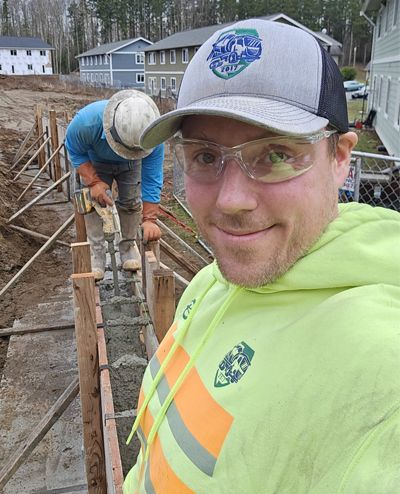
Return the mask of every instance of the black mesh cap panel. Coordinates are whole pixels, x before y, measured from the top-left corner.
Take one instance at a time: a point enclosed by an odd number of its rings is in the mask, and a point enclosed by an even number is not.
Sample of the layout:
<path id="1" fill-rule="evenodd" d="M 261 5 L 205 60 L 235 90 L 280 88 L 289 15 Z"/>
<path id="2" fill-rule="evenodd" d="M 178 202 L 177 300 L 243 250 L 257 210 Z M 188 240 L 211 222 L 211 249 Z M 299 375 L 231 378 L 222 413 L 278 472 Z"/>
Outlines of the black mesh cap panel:
<path id="1" fill-rule="evenodd" d="M 321 87 L 319 103 L 317 115 L 325 118 L 329 120 L 331 126 L 340 132 L 348 132 L 348 118 L 346 96 L 343 84 L 343 79 L 337 64 L 324 48 L 320 45 L 322 60 L 322 70 Z"/>

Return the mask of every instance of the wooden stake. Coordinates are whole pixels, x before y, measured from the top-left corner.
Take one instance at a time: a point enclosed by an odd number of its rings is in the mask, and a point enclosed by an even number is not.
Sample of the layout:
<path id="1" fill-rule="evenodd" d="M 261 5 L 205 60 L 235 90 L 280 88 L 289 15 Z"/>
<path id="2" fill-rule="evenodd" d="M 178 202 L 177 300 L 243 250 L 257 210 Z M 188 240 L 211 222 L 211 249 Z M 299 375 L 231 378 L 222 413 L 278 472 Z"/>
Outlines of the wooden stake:
<path id="1" fill-rule="evenodd" d="M 49 113 L 50 132 L 51 138 L 51 145 L 54 157 L 55 173 L 55 180 L 57 180 L 61 177 L 62 173 L 59 154 L 55 151 L 59 149 L 59 143 L 57 123 L 57 116 L 55 110 L 50 110 Z M 60 184 L 57 189 L 60 193 L 62 190 L 62 185 Z"/>
<path id="2" fill-rule="evenodd" d="M 146 251 L 144 256 L 145 262 L 145 267 L 142 280 L 143 288 L 148 306 L 151 318 L 154 322 L 154 305 L 153 276 L 153 272 L 159 268 L 157 260 L 153 252 L 151 251 Z"/>
<path id="3" fill-rule="evenodd" d="M 173 270 L 173 274 L 176 280 L 184 286 L 186 287 L 189 285 L 189 281 L 174 271 Z M 169 269 L 168 266 L 160 262 L 160 267 L 164 269 Z"/>
<path id="4" fill-rule="evenodd" d="M 17 201 L 21 200 L 34 183 L 39 179 L 41 174 L 45 171 L 47 166 L 51 161 L 53 157 L 57 154 L 64 145 L 64 142 L 57 147 L 57 148 L 50 157 L 45 163 L 42 168 L 40 168 L 36 175 L 33 177 L 31 181 L 17 199 Z"/>
<path id="5" fill-rule="evenodd" d="M 0 472 L 0 491 L 2 492 L 4 487 L 21 465 L 30 455 L 36 447 L 78 394 L 79 390 L 79 384 L 77 376 L 47 413 L 44 417 L 12 455 Z"/>
<path id="6" fill-rule="evenodd" d="M 50 248 L 67 228 L 72 224 L 74 219 L 74 214 L 68 218 L 68 219 L 49 239 L 38 251 L 21 269 L 0 291 L 0 297 L 4 295 L 4 294 L 9 288 L 13 286 L 20 277 L 40 255 Z"/>
<path id="7" fill-rule="evenodd" d="M 41 145 L 38 149 L 32 156 L 28 161 L 23 167 L 12 180 L 14 182 L 17 180 L 22 173 L 23 172 L 27 169 L 32 162 L 39 154 L 49 140 L 50 138 L 51 137 L 47 137 L 47 138 Z"/>
<path id="8" fill-rule="evenodd" d="M 31 201 L 27 204 L 11 217 L 7 221 L 6 223 L 9 224 L 10 223 L 35 204 L 57 187 L 58 184 L 61 183 L 67 179 L 68 179 L 72 172 L 68 172 L 56 182 L 55 182 Z"/>
<path id="9" fill-rule="evenodd" d="M 84 443 L 86 471 L 89 493 L 106 493 L 105 465 L 101 413 L 99 367 L 97 342 L 96 311 L 94 273 L 72 274 L 75 309 L 76 335 L 78 362 Z"/>
<path id="10" fill-rule="evenodd" d="M 34 142 L 28 149 L 24 151 L 22 155 L 17 159 L 13 165 L 8 171 L 11 172 L 26 155 L 44 136 L 46 133 L 47 132 L 43 132 Z"/>
<path id="11" fill-rule="evenodd" d="M 92 271 L 91 264 L 90 250 L 90 246 L 89 242 L 80 242 L 78 243 L 72 243 L 71 246 L 72 251 L 73 271 L 76 274 L 85 273 L 89 273 Z"/>
<path id="12" fill-rule="evenodd" d="M 37 106 L 36 104 L 36 116 L 35 114 L 38 136 L 39 136 L 43 134 L 43 126 L 42 115 L 43 109 L 42 111 L 42 106 L 38 104 Z M 39 167 L 42 167 L 45 161 L 45 152 L 42 148 L 38 159 Z"/>
<path id="13" fill-rule="evenodd" d="M 19 158 L 25 146 L 34 133 L 36 129 L 36 125 L 37 124 L 33 123 L 31 128 L 25 137 L 19 148 L 16 153 L 13 162 L 14 165 Z"/>
<path id="14" fill-rule="evenodd" d="M 76 237 L 76 241 L 79 242 L 86 242 L 87 240 L 86 224 L 85 223 L 84 215 L 80 214 L 77 210 L 75 204 L 75 221 Z"/>
<path id="15" fill-rule="evenodd" d="M 170 269 L 161 269 L 153 271 L 153 309 L 154 315 L 153 322 L 158 342 L 161 342 L 165 336 L 173 321 L 175 312 L 175 281 L 173 271 Z"/>
<path id="16" fill-rule="evenodd" d="M 37 232 L 32 231 L 28 229 L 24 228 L 14 225 L 9 225 L 9 227 L 13 230 L 18 232 L 23 233 L 39 240 L 43 240 L 47 241 L 50 237 L 46 235 L 41 234 Z M 56 240 L 56 243 L 65 247 L 70 248 L 70 244 L 67 243 L 60 240 Z"/>

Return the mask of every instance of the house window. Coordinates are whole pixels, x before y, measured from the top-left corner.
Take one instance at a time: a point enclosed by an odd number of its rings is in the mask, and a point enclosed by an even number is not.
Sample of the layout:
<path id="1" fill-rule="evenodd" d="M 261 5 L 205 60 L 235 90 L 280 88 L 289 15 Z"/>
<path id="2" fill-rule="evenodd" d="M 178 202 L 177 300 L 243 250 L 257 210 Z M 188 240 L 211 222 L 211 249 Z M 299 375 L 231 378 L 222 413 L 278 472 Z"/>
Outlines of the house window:
<path id="1" fill-rule="evenodd" d="M 42 65 L 42 73 L 45 73 L 45 67 L 46 66 Z"/>
<path id="2" fill-rule="evenodd" d="M 164 64 L 166 63 L 165 60 L 165 51 L 160 51 L 160 64 Z"/>
<path id="3" fill-rule="evenodd" d="M 149 65 L 153 65 L 156 64 L 156 52 L 149 52 L 148 55 L 148 63 Z"/>
<path id="4" fill-rule="evenodd" d="M 105 55 L 105 64 L 108 65 L 109 64 L 110 56 L 109 55 Z"/>
<path id="5" fill-rule="evenodd" d="M 16 49 L 12 49 L 10 50 L 11 56 L 17 56 L 17 51 Z"/>
<path id="6" fill-rule="evenodd" d="M 0 72 L 2 69 L 2 65 L 0 63 Z"/>
<path id="7" fill-rule="evenodd" d="M 381 14 L 378 14 L 377 23 L 378 39 L 381 35 L 382 19 L 382 14 L 380 13 Z"/>
<path id="8" fill-rule="evenodd" d="M 13 75 L 15 73 L 15 69 L 13 64 L 11 68 L 12 70 Z"/>
<path id="9" fill-rule="evenodd" d="M 381 107 L 382 99 L 382 92 L 383 82 L 383 78 L 381 75 L 379 82 L 378 99 L 378 105 L 379 109 Z"/>
<path id="10" fill-rule="evenodd" d="M 81 66 L 84 66 L 85 64 L 85 57 L 82 57 L 81 62 Z"/>
<path id="11" fill-rule="evenodd" d="M 175 64 L 176 62 L 176 50 L 170 50 L 170 62 L 171 64 Z"/>
<path id="12" fill-rule="evenodd" d="M 387 88 L 385 106 L 385 116 L 387 117 L 388 115 L 390 99 L 391 84 L 391 80 L 392 79 L 388 78 Z"/>
<path id="13" fill-rule="evenodd" d="M 93 57 L 90 57 L 90 65 L 93 65 Z"/>
<path id="14" fill-rule="evenodd" d="M 28 66 L 27 64 L 28 70 L 33 70 L 33 68 L 32 64 L 28 64 Z"/>
<path id="15" fill-rule="evenodd" d="M 199 47 L 195 47 L 194 50 L 194 54 L 196 54 L 199 49 Z"/>
<path id="16" fill-rule="evenodd" d="M 136 64 L 144 64 L 144 53 L 140 52 L 141 53 L 136 53 Z"/>
<path id="17" fill-rule="evenodd" d="M 398 20 L 398 16 L 400 0 L 395 0 L 394 5 L 394 11 L 393 22 L 393 26 L 395 26 L 396 25 Z"/>
<path id="18" fill-rule="evenodd" d="M 40 50 L 40 56 L 46 56 L 46 51 L 44 50 Z"/>
<path id="19" fill-rule="evenodd" d="M 161 77 L 161 89 L 164 90 L 166 89 L 166 79 L 165 77 Z"/>
<path id="20" fill-rule="evenodd" d="M 171 90 L 175 92 L 176 90 L 176 78 L 171 76 L 170 81 Z"/>
<path id="21" fill-rule="evenodd" d="M 98 61 L 98 59 L 97 54 L 94 58 L 94 64 L 97 65 Z"/>
<path id="22" fill-rule="evenodd" d="M 145 79 L 144 77 L 144 73 L 137 73 L 136 76 L 136 83 L 141 84 L 143 84 Z"/>
<path id="23" fill-rule="evenodd" d="M 387 32 L 389 29 L 390 20 L 389 9 L 389 2 L 386 3 L 386 9 L 385 7 L 386 13 L 386 22 L 385 31 Z"/>
<path id="24" fill-rule="evenodd" d="M 183 48 L 182 51 L 182 63 L 183 63 L 187 64 L 189 61 L 189 49 L 187 48 Z"/>
<path id="25" fill-rule="evenodd" d="M 27 56 L 31 56 L 32 55 L 31 50 L 26 50 L 26 54 Z"/>

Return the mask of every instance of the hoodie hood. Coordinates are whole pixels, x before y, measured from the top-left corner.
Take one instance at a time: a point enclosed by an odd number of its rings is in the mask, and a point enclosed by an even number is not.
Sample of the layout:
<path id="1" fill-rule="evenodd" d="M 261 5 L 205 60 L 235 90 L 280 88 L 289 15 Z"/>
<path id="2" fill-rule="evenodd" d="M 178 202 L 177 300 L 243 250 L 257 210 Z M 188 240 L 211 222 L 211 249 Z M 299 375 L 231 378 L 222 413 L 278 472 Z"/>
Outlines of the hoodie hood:
<path id="1" fill-rule="evenodd" d="M 295 290 L 344 289 L 380 283 L 392 285 L 399 285 L 400 279 L 400 215 L 396 212 L 385 208 L 373 207 L 357 203 L 339 204 L 339 215 L 334 221 L 330 223 L 324 233 L 304 257 L 297 261 L 293 267 L 274 282 L 257 288 L 245 289 L 258 293 L 270 293 Z M 212 272 L 217 281 L 224 284 L 229 284 L 220 272 L 216 262 L 212 266 Z M 393 244 L 393 234 L 397 231 L 398 242 L 397 249 Z"/>

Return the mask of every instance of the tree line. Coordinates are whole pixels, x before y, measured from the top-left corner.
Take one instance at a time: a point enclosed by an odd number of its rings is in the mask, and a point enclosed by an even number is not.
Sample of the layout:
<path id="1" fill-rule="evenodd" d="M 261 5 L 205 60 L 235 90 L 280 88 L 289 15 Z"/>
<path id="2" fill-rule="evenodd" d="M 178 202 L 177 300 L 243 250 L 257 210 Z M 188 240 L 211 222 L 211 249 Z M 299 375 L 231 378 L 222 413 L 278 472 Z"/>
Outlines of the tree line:
<path id="1" fill-rule="evenodd" d="M 362 0 L 176 0 L 1 0 L 0 21 L 0 36 L 27 36 L 40 37 L 55 48 L 55 70 L 59 73 L 69 73 L 77 69 L 78 65 L 75 56 L 100 44 L 141 36 L 155 42 L 179 31 L 254 17 L 258 17 L 278 13 L 283 13 L 315 31 L 325 30 L 332 37 L 343 44 L 343 56 L 342 65 L 350 65 L 357 53 L 357 61 L 365 64 L 369 58 L 371 49 L 372 31 L 368 22 L 359 16 Z"/>

